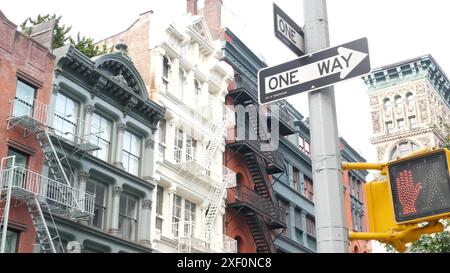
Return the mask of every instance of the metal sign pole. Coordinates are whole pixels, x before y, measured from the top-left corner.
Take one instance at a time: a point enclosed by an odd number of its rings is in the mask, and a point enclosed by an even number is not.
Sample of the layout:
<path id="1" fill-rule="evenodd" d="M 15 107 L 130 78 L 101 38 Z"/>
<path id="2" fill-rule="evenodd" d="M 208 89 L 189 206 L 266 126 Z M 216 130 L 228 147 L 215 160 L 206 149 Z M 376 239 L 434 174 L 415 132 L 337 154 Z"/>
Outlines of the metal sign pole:
<path id="1" fill-rule="evenodd" d="M 318 252 L 341 253 L 348 252 L 348 234 L 345 222 L 344 203 L 341 163 L 339 152 L 334 88 L 331 86 L 317 91 L 309 92 L 310 131 L 312 152 L 312 163 L 314 186 L 314 192 L 317 247 Z M 304 29 L 306 54 L 329 47 L 329 38 L 326 5 L 326 0 L 304 0 L 304 16 L 305 24 Z"/>

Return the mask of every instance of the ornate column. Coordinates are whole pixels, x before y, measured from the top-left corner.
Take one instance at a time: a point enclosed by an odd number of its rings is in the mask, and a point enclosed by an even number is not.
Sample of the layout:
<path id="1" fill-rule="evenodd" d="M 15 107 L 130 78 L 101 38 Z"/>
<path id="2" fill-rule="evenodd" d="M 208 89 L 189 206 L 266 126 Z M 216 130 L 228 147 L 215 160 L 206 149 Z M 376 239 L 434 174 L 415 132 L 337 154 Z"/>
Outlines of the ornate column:
<path id="1" fill-rule="evenodd" d="M 115 166 L 119 168 L 124 169 L 124 167 L 122 161 L 123 138 L 124 133 L 127 127 L 126 124 L 122 123 L 118 123 L 117 126 L 117 132 L 116 149 L 114 165 Z"/>
<path id="2" fill-rule="evenodd" d="M 169 198 L 169 211 L 167 221 L 163 221 L 163 225 L 166 227 L 163 226 L 163 228 L 162 233 L 167 236 L 172 237 L 173 235 L 173 227 L 172 222 L 173 214 L 174 196 L 176 191 L 176 187 L 177 186 L 173 185 L 167 189 L 168 194 Z M 166 230 L 170 233 L 168 234 L 164 234 L 164 230 Z"/>
<path id="3" fill-rule="evenodd" d="M 85 106 L 84 126 L 83 131 L 83 138 L 82 142 L 90 142 L 91 137 L 90 133 L 91 133 L 91 121 L 92 115 L 95 111 L 95 106 L 91 104 L 89 104 Z M 93 133 L 97 133 L 99 132 L 99 128 L 94 128 L 92 131 Z"/>
<path id="4" fill-rule="evenodd" d="M 120 200 L 120 196 L 124 189 L 120 186 L 115 186 L 113 189 L 113 204 L 111 212 L 111 225 L 109 231 L 110 233 L 114 234 L 118 234 L 119 232 L 119 212 Z"/>
<path id="5" fill-rule="evenodd" d="M 147 181 L 152 181 L 154 176 L 155 158 L 155 146 L 154 135 L 152 131 L 149 137 L 145 139 L 145 147 L 144 151 L 143 158 L 142 178 Z"/>
<path id="6" fill-rule="evenodd" d="M 84 171 L 80 171 L 82 172 L 79 172 L 79 178 L 78 176 L 79 182 L 79 183 L 78 187 L 80 191 L 80 195 L 78 199 L 79 203 L 79 204 L 84 211 L 85 207 L 85 199 L 86 187 L 87 179 L 88 179 L 90 175 L 89 172 Z M 83 222 L 86 222 L 84 219 Z"/>
<path id="7" fill-rule="evenodd" d="M 146 246 L 151 247 L 151 220 L 152 200 L 142 200 L 142 207 L 140 223 L 139 236 L 138 241 L 139 239 L 139 243 L 146 245 Z"/>

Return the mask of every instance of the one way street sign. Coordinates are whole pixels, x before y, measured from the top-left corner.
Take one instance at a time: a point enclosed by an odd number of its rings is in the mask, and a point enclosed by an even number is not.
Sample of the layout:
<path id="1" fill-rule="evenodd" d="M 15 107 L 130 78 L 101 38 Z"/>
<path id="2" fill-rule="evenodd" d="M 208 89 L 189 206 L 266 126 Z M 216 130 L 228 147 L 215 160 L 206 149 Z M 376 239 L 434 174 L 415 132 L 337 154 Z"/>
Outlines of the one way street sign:
<path id="1" fill-rule="evenodd" d="M 258 73 L 258 80 L 259 102 L 263 104 L 283 99 L 289 96 L 326 87 L 341 81 L 360 76 L 370 72 L 370 64 L 367 39 L 362 38 L 357 40 L 335 47 L 312 53 L 282 64 L 262 69 Z"/>

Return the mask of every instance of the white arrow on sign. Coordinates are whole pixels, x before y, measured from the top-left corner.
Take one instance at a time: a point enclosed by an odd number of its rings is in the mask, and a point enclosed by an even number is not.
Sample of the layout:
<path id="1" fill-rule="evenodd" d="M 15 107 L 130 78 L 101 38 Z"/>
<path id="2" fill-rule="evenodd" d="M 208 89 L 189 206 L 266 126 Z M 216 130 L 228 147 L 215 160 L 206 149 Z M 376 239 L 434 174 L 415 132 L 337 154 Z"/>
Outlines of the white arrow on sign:
<path id="1" fill-rule="evenodd" d="M 266 78 L 265 83 L 266 93 L 275 92 L 279 90 L 308 82 L 324 77 L 339 73 L 342 80 L 369 54 L 339 46 L 338 51 L 338 55 L 322 60 L 304 66 L 279 73 Z"/>

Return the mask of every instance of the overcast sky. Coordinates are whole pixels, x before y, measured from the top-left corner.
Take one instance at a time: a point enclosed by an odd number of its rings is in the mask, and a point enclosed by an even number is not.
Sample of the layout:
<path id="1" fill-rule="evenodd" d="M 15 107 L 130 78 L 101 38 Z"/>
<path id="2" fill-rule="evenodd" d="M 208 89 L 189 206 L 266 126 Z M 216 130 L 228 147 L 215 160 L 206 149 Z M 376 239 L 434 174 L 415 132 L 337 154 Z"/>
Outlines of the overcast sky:
<path id="1" fill-rule="evenodd" d="M 435 0 L 328 0 L 328 11 L 331 46 L 337 45 L 363 37 L 368 37 L 371 64 L 373 68 L 431 53 L 444 71 L 450 73 L 450 56 L 447 27 L 450 26 L 450 17 L 448 13 L 450 6 L 450 1 Z M 185 12 L 185 0 L 142 0 L 122 1 L 100 0 L 93 1 L 79 0 L 75 2 L 45 0 L 33 1 L 16 0 L 12 1 L 3 1 L 0 8 L 9 19 L 18 25 L 29 16 L 35 16 L 40 13 L 55 13 L 63 16 L 63 23 L 73 26 L 74 35 L 79 31 L 83 34 L 98 40 L 124 30 L 132 24 L 143 11 L 152 10 L 166 14 L 171 18 Z M 301 26 L 303 26 L 303 2 L 299 0 L 223 0 L 226 9 L 235 14 L 244 29 L 233 29 L 251 48 L 263 56 L 269 66 L 288 61 L 296 56 L 276 39 L 273 33 L 272 4 L 273 1 Z M 335 85 L 338 126 L 341 135 L 370 162 L 376 159 L 375 151 L 369 141 L 371 124 L 368 98 L 365 85 L 361 79 L 357 78 Z M 308 116 L 307 94 L 301 94 L 289 99 L 304 116 Z"/>

